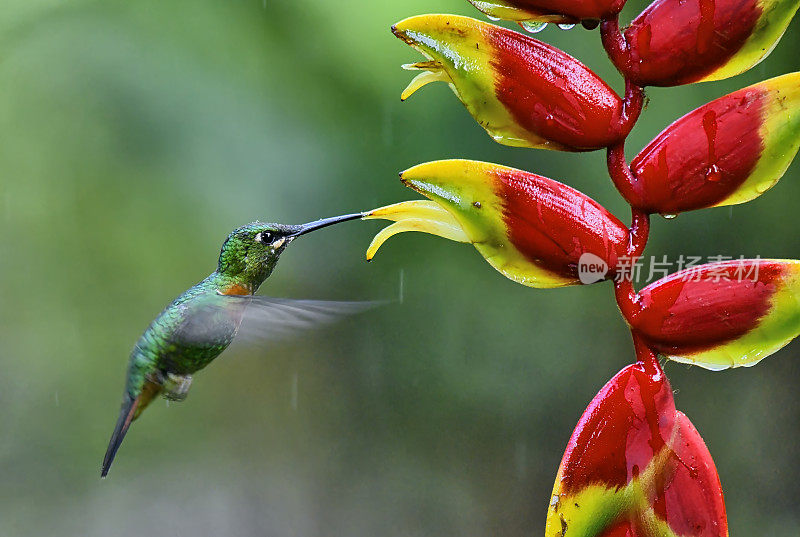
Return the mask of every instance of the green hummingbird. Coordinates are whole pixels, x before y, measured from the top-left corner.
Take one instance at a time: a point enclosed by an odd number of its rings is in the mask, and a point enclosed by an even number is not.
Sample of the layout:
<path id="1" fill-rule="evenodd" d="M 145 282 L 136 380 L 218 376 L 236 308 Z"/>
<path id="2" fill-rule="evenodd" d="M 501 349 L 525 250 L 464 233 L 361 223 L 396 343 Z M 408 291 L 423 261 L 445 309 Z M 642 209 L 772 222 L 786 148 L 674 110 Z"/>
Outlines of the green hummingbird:
<path id="1" fill-rule="evenodd" d="M 176 402 L 185 399 L 194 373 L 204 368 L 228 347 L 236 335 L 249 327 L 260 336 L 273 339 L 281 333 L 318 324 L 342 314 L 362 311 L 369 302 L 332 302 L 280 299 L 253 295 L 272 273 L 282 252 L 296 237 L 335 224 L 364 217 L 363 212 L 324 219 L 300 225 L 253 222 L 235 230 L 225 240 L 220 253 L 217 269 L 206 278 L 180 295 L 155 318 L 137 342 L 130 356 L 121 410 L 102 464 L 101 477 L 105 477 L 131 424 L 158 394 Z"/>

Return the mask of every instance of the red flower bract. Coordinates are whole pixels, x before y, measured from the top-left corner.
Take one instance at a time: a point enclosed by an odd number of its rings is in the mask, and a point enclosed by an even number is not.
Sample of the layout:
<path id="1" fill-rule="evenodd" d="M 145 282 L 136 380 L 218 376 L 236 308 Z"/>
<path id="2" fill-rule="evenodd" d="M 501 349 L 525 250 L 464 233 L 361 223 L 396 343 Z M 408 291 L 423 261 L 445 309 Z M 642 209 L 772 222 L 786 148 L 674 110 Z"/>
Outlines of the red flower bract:
<path id="1" fill-rule="evenodd" d="M 734 76 L 751 68 L 769 54 L 780 38 L 800 5 L 800 0 L 656 0 L 620 34 L 616 19 L 603 23 L 603 40 L 611 59 L 628 80 L 640 86 L 672 86 L 702 81 L 718 80 Z"/>
<path id="2" fill-rule="evenodd" d="M 626 256 L 630 233 L 625 225 L 598 203 L 575 189 L 551 179 L 520 170 L 483 162 L 463 160 L 447 160 L 421 164 L 403 172 L 400 177 L 405 184 L 428 198 L 440 208 L 432 207 L 429 203 L 409 202 L 378 209 L 370 213 L 369 217 L 395 220 L 396 224 L 384 231 L 370 247 L 370 258 L 387 238 L 402 231 L 422 231 L 473 244 L 492 266 L 514 281 L 535 287 L 554 287 L 599 281 L 615 275 L 620 257 Z M 581 280 L 578 268 L 584 254 L 602 266 L 592 281 Z"/>
<path id="3" fill-rule="evenodd" d="M 662 370 L 654 362 L 647 365 L 640 363 L 626 367 L 607 383 L 586 409 L 569 442 L 558 473 L 548 514 L 546 536 L 621 537 L 691 536 L 696 537 L 727 537 L 727 521 L 720 483 L 713 461 L 702 439 L 687 417 L 676 410 L 671 387 Z"/>
<path id="4" fill-rule="evenodd" d="M 764 260 L 735 260 L 726 262 L 700 266 L 695 273 L 685 271 L 674 274 L 645 288 L 639 293 L 641 310 L 629 321 L 633 328 L 643 335 L 654 348 L 667 354 L 697 351 L 735 339 L 751 331 L 772 308 L 771 298 L 781 286 L 780 279 L 785 276 L 789 266 Z"/>
<path id="5" fill-rule="evenodd" d="M 641 183 L 629 199 L 632 204 L 648 211 L 670 214 L 712 206 L 722 201 L 740 186 L 749 176 L 761 155 L 763 147 L 760 131 L 763 125 L 763 117 L 765 90 L 748 88 L 717 100 L 686 115 L 663 132 L 638 154 L 631 164 L 631 171 Z"/>
<path id="6" fill-rule="evenodd" d="M 774 186 L 786 170 L 800 147 L 800 73 L 790 73 L 748 87 L 705 104 L 672 123 L 635 157 L 630 166 L 631 174 L 625 173 L 624 155 L 621 147 L 613 148 L 609 156 L 612 167 L 623 172 L 614 176 L 616 186 L 631 205 L 649 213 L 673 214 L 702 208 L 743 203 L 756 198 Z"/>
<path id="7" fill-rule="evenodd" d="M 616 270 L 618 259 L 626 254 L 628 229 L 605 208 L 575 189 L 550 179 L 518 170 L 498 167 L 494 174 L 499 188 L 498 195 L 504 202 L 504 217 L 511 243 L 530 260 L 566 277 L 578 278 L 578 262 L 583 254 L 592 253 L 608 264 L 611 275 Z"/>
<path id="8" fill-rule="evenodd" d="M 450 15 L 423 15 L 402 20 L 392 28 L 395 35 L 427 57 L 428 61 L 409 64 L 406 68 L 422 71 L 401 96 L 406 99 L 421 87 L 433 81 L 447 82 L 478 123 L 497 141 L 506 145 L 576 151 L 596 150 L 614 145 L 625 138 L 638 116 L 641 94 L 637 90 L 623 101 L 600 77 L 579 61 L 561 50 L 521 33 L 470 18 Z"/>
<path id="9" fill-rule="evenodd" d="M 497 54 L 491 62 L 496 74 L 495 92 L 498 99 L 522 127 L 562 146 L 579 150 L 607 147 L 626 136 L 632 123 L 623 123 L 623 102 L 616 93 L 590 69 L 559 49 L 517 32 L 499 29 L 486 35 Z"/>
<path id="10" fill-rule="evenodd" d="M 757 0 L 657 0 L 638 16 L 624 32 L 626 40 L 630 46 L 630 57 L 623 69 L 627 77 L 639 85 L 672 86 L 696 81 L 708 75 L 734 55 L 750 36 L 762 12 Z"/>

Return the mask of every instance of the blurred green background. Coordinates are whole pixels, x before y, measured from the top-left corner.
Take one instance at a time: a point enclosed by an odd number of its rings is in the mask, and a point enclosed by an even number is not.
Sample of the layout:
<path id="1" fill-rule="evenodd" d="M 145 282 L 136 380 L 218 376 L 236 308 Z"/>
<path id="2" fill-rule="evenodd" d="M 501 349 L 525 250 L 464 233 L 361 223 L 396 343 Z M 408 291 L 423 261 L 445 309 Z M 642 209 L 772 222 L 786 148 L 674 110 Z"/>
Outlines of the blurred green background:
<path id="1" fill-rule="evenodd" d="M 420 57 L 390 35 L 389 25 L 406 16 L 430 11 L 478 15 L 465 0 L 359 2 L 311 0 L 81 2 L 57 0 L 5 0 L 0 27 L 0 536 L 251 536 L 539 536 L 557 467 L 570 433 L 587 403 L 610 377 L 632 359 L 632 347 L 608 285 L 544 291 L 519 287 L 492 270 L 472 248 L 424 235 L 408 234 L 391 240 L 369 266 L 362 259 L 377 222 L 351 223 L 310 236 L 292 245 L 262 293 L 303 298 L 370 299 L 395 297 L 403 280 L 404 301 L 296 341 L 260 351 L 236 346 L 199 376 L 185 404 L 155 404 L 132 428 L 108 480 L 99 480 L 100 462 L 118 411 L 127 356 L 138 335 L 165 303 L 214 269 L 219 248 L 230 229 L 256 219 L 295 223 L 417 197 L 400 185 L 396 172 L 422 161 L 464 156 L 518 166 L 575 185 L 627 220 L 627 208 L 606 177 L 603 152 L 579 155 L 507 148 L 493 143 L 443 84 L 430 86 L 403 104 L 398 96 L 411 77 L 398 66 Z M 800 520 L 798 341 L 754 368 L 716 373 L 668 363 L 678 406 L 692 418 L 714 454 L 726 494 L 733 535 L 796 536 Z M 655 220 L 648 254 L 798 257 L 797 202 L 800 198 L 800 164 L 795 163 L 774 190 L 746 205 Z M 647 92 L 652 99 L 628 144 L 631 155 L 676 117 L 706 101 L 751 83 L 799 68 L 800 25 L 795 21 L 774 53 L 758 67 L 729 81 Z M 580 58 L 621 91 L 620 79 L 602 52 L 598 32 L 549 28 L 538 36 Z M 623 16 L 631 18 L 644 4 L 631 0 Z"/>

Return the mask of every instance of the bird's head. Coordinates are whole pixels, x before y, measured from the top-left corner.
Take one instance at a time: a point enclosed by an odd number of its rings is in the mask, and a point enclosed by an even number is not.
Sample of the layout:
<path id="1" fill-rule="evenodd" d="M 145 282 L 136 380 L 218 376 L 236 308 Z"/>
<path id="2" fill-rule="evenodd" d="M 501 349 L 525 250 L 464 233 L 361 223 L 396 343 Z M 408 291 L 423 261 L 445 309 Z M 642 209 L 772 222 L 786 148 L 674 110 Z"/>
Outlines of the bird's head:
<path id="1" fill-rule="evenodd" d="M 295 238 L 315 230 L 345 221 L 362 218 L 363 213 L 357 213 L 324 219 L 300 225 L 289 225 L 273 223 L 254 222 L 238 228 L 229 234 L 222 247 L 217 272 L 235 279 L 250 286 L 253 292 L 271 274 L 280 255 Z"/>

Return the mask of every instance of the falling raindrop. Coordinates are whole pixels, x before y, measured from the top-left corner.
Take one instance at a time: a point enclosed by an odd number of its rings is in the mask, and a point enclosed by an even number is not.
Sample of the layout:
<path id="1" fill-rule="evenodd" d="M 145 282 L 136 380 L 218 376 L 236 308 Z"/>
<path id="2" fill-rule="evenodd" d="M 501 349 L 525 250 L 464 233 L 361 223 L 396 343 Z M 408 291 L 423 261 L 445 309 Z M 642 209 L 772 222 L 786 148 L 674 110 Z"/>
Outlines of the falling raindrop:
<path id="1" fill-rule="evenodd" d="M 557 25 L 560 29 L 565 31 L 570 30 L 575 27 L 575 24 L 559 24 Z"/>
<path id="2" fill-rule="evenodd" d="M 526 441 L 518 440 L 516 443 L 514 453 L 515 464 L 517 477 L 520 479 L 524 479 L 528 471 L 528 458 Z"/>
<path id="3" fill-rule="evenodd" d="M 677 217 L 677 214 L 661 214 L 662 217 L 666 219 L 673 219 Z"/>
<path id="4" fill-rule="evenodd" d="M 399 272 L 399 303 L 403 305 L 404 299 L 404 269 L 401 268 Z"/>
<path id="5" fill-rule="evenodd" d="M 298 372 L 295 371 L 292 378 L 291 389 L 291 409 L 296 412 L 298 408 Z"/>
<path id="6" fill-rule="evenodd" d="M 520 24 L 522 28 L 528 32 L 533 34 L 538 33 L 542 31 L 547 27 L 547 23 L 538 21 L 521 21 Z"/>

